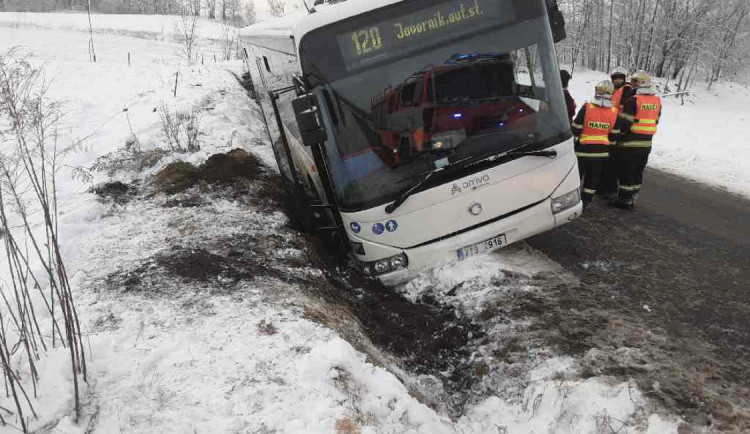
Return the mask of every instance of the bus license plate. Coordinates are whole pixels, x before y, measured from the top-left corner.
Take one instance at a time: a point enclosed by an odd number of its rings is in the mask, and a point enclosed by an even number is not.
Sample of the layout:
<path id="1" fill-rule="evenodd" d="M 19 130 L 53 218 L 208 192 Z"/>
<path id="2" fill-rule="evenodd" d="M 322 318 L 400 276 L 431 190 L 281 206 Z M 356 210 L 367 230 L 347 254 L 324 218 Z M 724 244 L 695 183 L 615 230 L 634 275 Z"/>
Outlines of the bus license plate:
<path id="1" fill-rule="evenodd" d="M 485 241 L 469 246 L 457 250 L 457 255 L 459 260 L 463 260 L 469 257 L 486 253 L 500 248 L 506 246 L 506 237 L 505 233 Z"/>

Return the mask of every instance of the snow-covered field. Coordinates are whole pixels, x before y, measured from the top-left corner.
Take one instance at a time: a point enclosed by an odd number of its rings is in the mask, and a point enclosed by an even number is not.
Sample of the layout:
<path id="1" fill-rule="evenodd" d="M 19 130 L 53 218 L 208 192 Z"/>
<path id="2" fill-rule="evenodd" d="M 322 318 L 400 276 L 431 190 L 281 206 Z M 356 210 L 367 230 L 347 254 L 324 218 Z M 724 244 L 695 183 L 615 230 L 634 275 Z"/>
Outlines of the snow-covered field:
<path id="1" fill-rule="evenodd" d="M 95 33 L 115 34 L 167 41 L 173 40 L 176 28 L 181 20 L 180 16 L 91 14 L 91 27 Z M 89 19 L 86 13 L 45 13 L 23 12 L 0 12 L 0 26 L 14 28 L 33 27 L 49 29 L 82 31 L 89 32 Z M 220 40 L 224 37 L 225 31 L 220 21 L 201 17 L 198 24 L 200 37 L 207 39 Z M 265 21 L 272 18 L 267 1 L 256 1 L 256 18 L 258 22 Z M 301 1 L 281 0 L 285 7 L 285 14 L 290 14 L 304 10 Z"/>
<path id="2" fill-rule="evenodd" d="M 745 135 L 750 122 L 750 88 L 741 84 L 720 81 L 709 91 L 704 83 L 699 82 L 692 91 L 691 95 L 684 98 L 684 106 L 681 98 L 666 97 L 662 118 L 649 161 L 649 166 L 711 185 L 745 196 L 750 198 L 750 152 Z M 593 71 L 577 70 L 570 83 L 570 91 L 580 108 L 584 101 L 592 98 L 594 86 L 601 80 L 608 79 L 606 74 Z M 657 79 L 662 90 L 667 80 Z"/>
<path id="3" fill-rule="evenodd" d="M 140 37 L 165 41 L 173 40 L 176 28 L 180 21 L 180 16 L 126 15 L 92 14 L 91 24 L 94 32 L 98 33 Z M 39 28 L 88 32 L 89 28 L 88 14 L 82 13 L 43 13 L 21 12 L 1 12 L 0 17 L 0 26 L 19 29 L 24 28 Z M 223 34 L 222 24 L 202 17 L 199 21 L 199 33 L 201 37 L 211 39 L 221 39 Z"/>
<path id="4" fill-rule="evenodd" d="M 466 391 L 467 404 L 460 415 L 452 417 L 429 397 L 442 395 L 441 378 L 425 378 L 403 371 L 391 356 L 355 350 L 373 346 L 361 332 L 358 342 L 346 342 L 344 331 L 326 327 L 309 314 L 312 305 L 325 314 L 339 315 L 302 282 L 322 280 L 322 272 L 308 258 L 303 238 L 289 228 L 281 210 L 267 209 L 251 184 L 245 197 L 199 185 L 186 193 L 184 204 L 199 194 L 200 206 L 171 206 L 176 198 L 148 194 L 152 177 L 163 165 L 178 158 L 199 165 L 210 155 L 241 147 L 274 164 L 257 108 L 231 73 L 242 73 L 240 62 L 187 67 L 176 44 L 109 34 L 98 35 L 99 64 L 88 62 L 87 35 L 51 24 L 54 29 L 0 27 L 0 53 L 13 46 L 25 46 L 35 64 L 44 64 L 55 97 L 66 100 L 65 138 L 86 138 L 86 149 L 68 156 L 68 168 L 91 167 L 99 157 L 119 151 L 133 133 L 145 150 L 165 147 L 156 109 L 164 102 L 171 107 L 199 107 L 202 112 L 201 151 L 188 155 L 169 155 L 157 166 L 142 171 L 94 172 L 94 184 L 114 179 L 139 187 L 137 196 L 125 204 L 99 200 L 87 191 L 91 184 L 71 177 L 70 169 L 60 173 L 60 232 L 88 347 L 90 379 L 84 394 L 83 420 L 73 423 L 65 351 L 56 350 L 41 363 L 40 395 L 34 400 L 40 419 L 30 421 L 33 427 L 56 433 L 369 433 L 479 434 L 502 433 L 676 433 L 677 425 L 673 418 L 659 414 L 634 384 L 607 377 L 580 378 L 575 360 L 529 342 L 529 356 L 513 366 L 493 359 L 491 346 L 480 348 L 466 363 L 481 360 L 479 389 Z M 516 247 L 497 254 L 439 268 L 400 289 L 407 298 L 415 300 L 426 295 L 445 298 L 461 318 L 474 322 L 497 297 L 543 290 L 532 281 L 540 276 L 565 274 L 554 263 L 526 249 Z M 261 259 L 273 265 L 273 270 L 249 279 L 218 273 L 188 280 L 193 263 L 184 262 L 169 273 L 163 258 L 230 260 L 233 254 L 269 254 Z M 526 323 L 493 323 L 489 332 L 498 342 L 524 330 Z M 129 68 L 123 55 L 134 46 L 140 54 Z M 172 95 L 175 73 L 181 73 L 176 98 Z M 275 248 L 259 252 L 252 249 L 268 241 Z M 280 268 L 295 279 L 273 277 Z M 356 332 L 356 317 L 346 326 Z M 0 406 L 13 408 L 3 397 Z M 672 125 L 665 120 L 666 138 Z"/>

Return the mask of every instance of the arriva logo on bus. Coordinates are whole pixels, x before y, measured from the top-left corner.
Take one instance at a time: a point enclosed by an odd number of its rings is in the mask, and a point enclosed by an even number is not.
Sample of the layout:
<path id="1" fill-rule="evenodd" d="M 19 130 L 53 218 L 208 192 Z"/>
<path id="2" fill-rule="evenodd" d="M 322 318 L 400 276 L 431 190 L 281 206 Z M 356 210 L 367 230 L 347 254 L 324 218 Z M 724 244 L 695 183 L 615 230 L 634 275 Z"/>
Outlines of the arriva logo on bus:
<path id="1" fill-rule="evenodd" d="M 490 183 L 490 177 L 489 173 L 484 175 L 470 179 L 461 183 L 454 183 L 451 190 L 452 195 L 460 194 L 466 190 L 474 190 Z"/>

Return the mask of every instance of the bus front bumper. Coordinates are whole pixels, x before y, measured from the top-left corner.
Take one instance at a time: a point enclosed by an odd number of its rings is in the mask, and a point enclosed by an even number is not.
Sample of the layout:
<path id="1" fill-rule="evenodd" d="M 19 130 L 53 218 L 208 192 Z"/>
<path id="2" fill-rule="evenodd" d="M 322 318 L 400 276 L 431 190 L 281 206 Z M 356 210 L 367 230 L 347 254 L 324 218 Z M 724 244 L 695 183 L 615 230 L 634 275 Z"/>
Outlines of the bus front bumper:
<path id="1" fill-rule="evenodd" d="M 533 207 L 501 220 L 487 224 L 467 232 L 456 235 L 452 237 L 422 246 L 398 250 L 408 257 L 408 266 L 404 268 L 376 277 L 386 286 L 395 286 L 406 282 L 418 276 L 421 272 L 442 264 L 459 260 L 458 250 L 502 235 L 506 236 L 503 247 L 570 222 L 580 216 L 582 212 L 582 206 L 581 201 L 571 208 L 554 215 L 551 210 L 551 199 L 547 199 Z"/>

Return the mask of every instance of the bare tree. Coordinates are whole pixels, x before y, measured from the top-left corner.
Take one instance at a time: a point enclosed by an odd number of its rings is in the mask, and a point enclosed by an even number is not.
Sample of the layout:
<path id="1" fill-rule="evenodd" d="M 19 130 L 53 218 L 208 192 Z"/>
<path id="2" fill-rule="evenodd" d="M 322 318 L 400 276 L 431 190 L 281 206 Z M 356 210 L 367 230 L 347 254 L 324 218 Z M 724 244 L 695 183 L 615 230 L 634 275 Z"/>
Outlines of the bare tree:
<path id="1" fill-rule="evenodd" d="M 256 8 L 254 0 L 246 0 L 245 5 L 245 15 L 246 23 L 249 25 L 255 24 L 257 20 Z"/>
<path id="2" fill-rule="evenodd" d="M 269 6 L 271 15 L 275 17 L 280 17 L 284 15 L 285 8 L 283 3 L 279 0 L 266 0 Z"/>
<path id="3" fill-rule="evenodd" d="M 188 3 L 181 11 L 180 17 L 176 24 L 175 32 L 178 39 L 181 44 L 183 53 L 188 61 L 188 63 L 192 63 L 195 50 L 197 44 L 198 34 L 197 30 L 198 26 L 199 17 L 194 11 L 195 3 Z"/>
<path id="4" fill-rule="evenodd" d="M 42 71 L 33 67 L 13 50 L 5 55 L 0 55 L 0 122 L 8 127 L 0 131 L 0 138 L 4 151 L 0 157 L 0 227 L 2 231 L 10 282 L 2 282 L 12 288 L 7 298 L 4 289 L 0 292 L 9 318 L 0 318 L 0 365 L 3 369 L 7 394 L 13 396 L 23 432 L 28 432 L 27 419 L 29 412 L 36 420 L 37 416 L 16 366 L 24 361 L 28 363 L 32 386 L 35 395 L 40 378 L 35 365 L 42 351 L 47 351 L 46 339 L 50 339 L 53 348 L 60 344 L 69 349 L 74 389 L 75 421 L 78 420 L 80 409 L 79 376 L 86 382 L 87 372 L 79 319 L 73 300 L 71 286 L 60 250 L 61 241 L 58 230 L 57 174 L 64 154 L 74 148 L 65 150 L 58 146 L 58 124 L 63 113 L 60 104 L 47 98 L 48 86 L 42 77 Z M 37 291 L 51 321 L 51 333 L 42 332 L 30 292 Z M 10 224 L 11 212 L 21 224 Z M 41 289 L 49 286 L 49 295 Z M 15 345 L 10 339 L 19 339 Z M 41 268 L 41 273 L 34 270 Z"/>
<path id="5" fill-rule="evenodd" d="M 255 0 L 246 0 L 245 5 L 245 19 L 247 24 L 250 25 L 257 23 L 257 13 L 256 9 Z"/>
<path id="6" fill-rule="evenodd" d="M 216 1 L 218 0 L 207 0 L 208 15 L 210 19 L 215 19 L 216 17 Z"/>
<path id="7" fill-rule="evenodd" d="M 710 83 L 722 76 L 724 70 L 729 74 L 750 71 L 750 2 L 746 0 L 728 0 L 721 2 L 704 0 L 559 0 L 560 7 L 566 17 L 569 39 L 561 43 L 557 51 L 561 62 L 584 65 L 591 69 L 607 71 L 614 65 L 623 65 L 631 70 L 643 69 L 675 81 L 680 88 L 691 86 L 701 74 Z"/>

